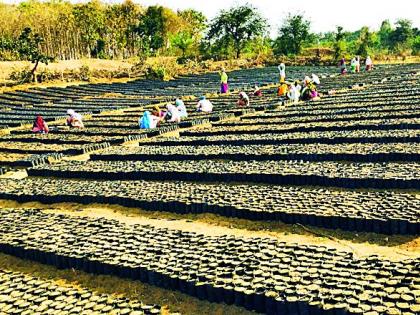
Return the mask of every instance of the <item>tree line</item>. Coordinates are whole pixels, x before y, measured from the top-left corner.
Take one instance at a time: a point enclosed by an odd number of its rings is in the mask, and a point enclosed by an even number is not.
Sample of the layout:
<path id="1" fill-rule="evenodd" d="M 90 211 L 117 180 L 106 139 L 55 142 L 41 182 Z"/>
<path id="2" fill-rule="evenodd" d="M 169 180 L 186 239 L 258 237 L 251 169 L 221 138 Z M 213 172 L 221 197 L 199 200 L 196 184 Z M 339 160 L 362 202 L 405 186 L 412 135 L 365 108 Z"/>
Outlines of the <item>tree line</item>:
<path id="1" fill-rule="evenodd" d="M 268 22 L 257 9 L 249 4 L 232 7 L 228 10 L 221 10 L 215 18 L 210 20 L 201 12 L 191 9 L 176 11 L 160 6 L 143 7 L 128 0 L 119 4 L 106 4 L 96 0 L 85 3 L 73 4 L 67 1 L 53 0 L 42 2 L 35 0 L 30 0 L 16 5 L 0 4 L 0 60 L 29 60 L 33 62 L 47 62 L 52 58 L 59 60 L 87 58 L 115 59 L 137 57 L 144 58 L 150 56 L 178 56 L 180 60 L 197 59 L 224 59 L 261 56 L 296 56 L 312 49 L 319 55 L 320 51 L 329 52 L 335 60 L 344 55 L 385 55 L 390 54 L 407 55 L 420 53 L 420 31 L 409 20 L 401 19 L 393 25 L 388 20 L 383 21 L 378 31 L 374 31 L 365 26 L 354 32 L 348 32 L 339 26 L 330 32 L 318 33 L 311 32 L 311 22 L 302 14 L 289 14 L 282 19 L 282 23 L 275 38 L 270 38 Z"/>

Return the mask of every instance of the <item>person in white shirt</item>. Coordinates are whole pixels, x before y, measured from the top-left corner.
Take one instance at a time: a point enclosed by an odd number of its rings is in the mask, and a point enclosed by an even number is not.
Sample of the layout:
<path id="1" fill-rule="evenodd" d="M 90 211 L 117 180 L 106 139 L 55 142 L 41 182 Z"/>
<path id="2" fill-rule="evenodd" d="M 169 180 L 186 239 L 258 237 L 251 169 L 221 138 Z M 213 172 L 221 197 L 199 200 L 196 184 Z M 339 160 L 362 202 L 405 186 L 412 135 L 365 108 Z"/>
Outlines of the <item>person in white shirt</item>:
<path id="1" fill-rule="evenodd" d="M 360 72 L 360 56 L 357 56 L 356 59 L 356 72 Z"/>
<path id="2" fill-rule="evenodd" d="M 288 99 L 289 99 L 295 103 L 296 103 L 299 101 L 301 88 L 300 84 L 297 81 L 293 83 L 295 84 L 291 84 L 289 88 L 289 90 L 287 94 Z"/>
<path id="3" fill-rule="evenodd" d="M 283 63 L 281 63 L 278 67 L 280 74 L 280 83 L 285 82 L 286 75 L 285 68 L 285 64 Z"/>
<path id="4" fill-rule="evenodd" d="M 248 95 L 244 92 L 240 92 L 239 94 L 239 98 L 237 102 L 237 105 L 240 106 L 248 106 L 249 104 L 249 99 Z"/>
<path id="5" fill-rule="evenodd" d="M 174 122 L 179 123 L 181 120 L 181 118 L 179 110 L 173 105 L 169 103 L 166 107 L 167 108 L 167 112 L 165 116 L 165 120 L 169 122 Z"/>
<path id="6" fill-rule="evenodd" d="M 368 71 L 372 70 L 373 65 L 372 58 L 371 60 L 370 56 L 367 56 L 365 63 L 366 67 L 366 69 L 365 67 L 366 71 Z"/>
<path id="7" fill-rule="evenodd" d="M 185 118 L 189 116 L 188 115 L 186 107 L 184 103 L 181 99 L 177 98 L 175 101 L 175 105 L 178 110 L 179 110 L 180 116 L 181 118 Z"/>
<path id="8" fill-rule="evenodd" d="M 196 107 L 198 112 L 208 112 L 208 113 L 212 112 L 213 108 L 213 107 L 212 103 L 208 100 L 207 100 L 205 96 L 201 96 L 199 99 L 199 102 L 198 102 Z"/>

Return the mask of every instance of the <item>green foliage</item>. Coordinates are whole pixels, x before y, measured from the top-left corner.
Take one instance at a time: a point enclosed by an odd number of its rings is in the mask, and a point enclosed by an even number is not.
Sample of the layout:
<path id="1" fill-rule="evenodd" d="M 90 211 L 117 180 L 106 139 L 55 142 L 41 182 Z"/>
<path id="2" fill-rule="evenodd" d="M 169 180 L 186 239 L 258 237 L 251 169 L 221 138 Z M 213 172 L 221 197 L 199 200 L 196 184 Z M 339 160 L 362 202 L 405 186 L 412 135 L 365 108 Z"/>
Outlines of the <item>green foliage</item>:
<path id="1" fill-rule="evenodd" d="M 216 42 L 216 45 L 228 51 L 232 43 L 237 58 L 239 58 L 242 50 L 246 42 L 264 34 L 267 29 L 267 22 L 257 10 L 257 9 L 248 4 L 242 6 L 234 7 L 227 11 L 222 10 L 220 14 L 212 21 L 206 38 L 210 41 Z"/>
<path id="2" fill-rule="evenodd" d="M 337 30 L 335 34 L 334 43 L 333 49 L 334 47 L 334 59 L 337 60 L 343 56 L 345 52 L 346 48 L 346 45 L 344 40 L 345 36 L 345 35 L 343 32 L 343 27 L 339 26 L 338 25 Z"/>
<path id="3" fill-rule="evenodd" d="M 401 19 L 397 21 L 395 30 L 390 34 L 390 42 L 391 46 L 395 52 L 401 53 L 402 52 L 409 49 L 409 45 L 411 41 L 412 41 L 414 36 L 414 32 L 412 28 L 412 22 L 408 20 L 405 19 Z"/>
<path id="4" fill-rule="evenodd" d="M 102 32 L 105 28 L 105 16 L 104 11 L 100 2 L 95 0 L 93 0 L 85 4 L 79 4 L 75 5 L 73 9 L 73 13 L 75 20 L 76 27 L 81 31 L 81 38 L 86 44 L 86 52 L 89 57 L 97 57 L 101 50 L 98 44 L 100 45 L 100 41 L 103 36 Z"/>
<path id="5" fill-rule="evenodd" d="M 378 33 L 380 48 L 384 49 L 388 49 L 389 48 L 391 43 L 390 40 L 391 35 L 392 31 L 392 27 L 389 20 L 384 20 L 381 25 L 380 29 Z"/>
<path id="6" fill-rule="evenodd" d="M 206 59 L 218 60 L 242 57 L 258 60 L 272 58 L 273 52 L 278 55 L 288 54 L 292 56 L 303 55 L 308 60 L 318 60 L 322 57 L 325 62 L 328 57 L 316 56 L 317 52 L 326 51 L 330 61 L 333 57 L 330 50 L 334 50 L 334 59 L 359 54 L 363 55 L 370 54 L 382 56 L 389 54 L 407 55 L 412 54 L 419 54 L 419 30 L 413 27 L 412 21 L 401 19 L 394 25 L 387 20 L 383 21 L 378 32 L 363 28 L 353 32 L 346 32 L 343 28 L 319 34 L 311 34 L 310 24 L 302 14 L 287 15 L 276 39 L 269 38 L 267 32 L 267 22 L 255 8 L 248 4 L 221 11 L 209 24 L 204 14 L 198 11 L 190 9 L 175 12 L 162 6 L 153 6 L 145 8 L 131 0 L 125 0 L 121 3 L 103 2 L 96 0 L 75 3 L 59 0 L 27 0 L 16 5 L 0 4 L 0 46 L 0 60 L 35 60 L 34 64 L 49 61 L 48 55 L 61 59 L 77 59 L 91 57 L 106 59 L 137 58 L 144 60 L 150 56 L 173 56 L 183 63 L 191 59 L 199 62 Z"/>
<path id="7" fill-rule="evenodd" d="M 420 35 L 417 35 L 413 40 L 412 44 L 413 50 L 413 54 L 418 55 L 420 55 Z"/>
<path id="8" fill-rule="evenodd" d="M 192 34 L 188 32 L 184 31 L 183 31 L 171 36 L 171 42 L 174 47 L 179 48 L 182 52 L 182 58 L 185 58 L 188 51 L 192 46 L 194 44 L 194 40 Z"/>
<path id="9" fill-rule="evenodd" d="M 29 28 L 25 28 L 22 32 L 17 39 L 2 40 L 0 50 L 10 51 L 14 53 L 18 56 L 20 60 L 25 60 L 35 64 L 30 73 L 26 78 L 22 79 L 22 81 L 28 81 L 30 76 L 32 76 L 32 80 L 36 82 L 36 71 L 39 63 L 47 64 L 54 59 L 47 55 L 42 53 L 40 49 L 40 44 L 44 41 L 42 37 L 37 33 L 32 33 L 32 30 Z"/>
<path id="10" fill-rule="evenodd" d="M 179 66 L 174 58 L 159 58 L 150 64 L 147 64 L 145 70 L 145 75 L 147 79 L 167 81 L 177 76 L 179 70 Z"/>
<path id="11" fill-rule="evenodd" d="M 140 24 L 137 29 L 137 32 L 144 38 L 148 39 L 148 46 L 151 51 L 154 52 L 163 47 L 165 42 L 165 27 L 166 19 L 164 15 L 164 8 L 161 6 L 149 6 L 142 18 Z"/>
<path id="12" fill-rule="evenodd" d="M 191 9 L 186 9 L 188 10 L 178 11 L 178 13 L 177 13 L 184 21 L 186 23 L 185 28 L 186 31 L 191 34 L 191 36 L 195 39 L 201 39 L 203 32 L 206 30 L 208 21 L 205 15 L 201 12 Z"/>
<path id="13" fill-rule="evenodd" d="M 284 55 L 297 55 L 301 53 L 303 48 L 304 44 L 309 42 L 314 38 L 310 33 L 310 21 L 306 20 L 302 14 L 298 14 L 294 15 L 289 14 L 286 18 L 283 24 L 279 30 L 279 35 L 275 42 L 275 53 L 279 55 L 281 54 Z"/>
<path id="14" fill-rule="evenodd" d="M 365 57 L 370 54 L 370 48 L 372 47 L 373 43 L 373 34 L 370 32 L 368 27 L 363 27 L 360 31 L 360 33 L 358 41 L 358 45 L 357 54 L 361 56 Z"/>

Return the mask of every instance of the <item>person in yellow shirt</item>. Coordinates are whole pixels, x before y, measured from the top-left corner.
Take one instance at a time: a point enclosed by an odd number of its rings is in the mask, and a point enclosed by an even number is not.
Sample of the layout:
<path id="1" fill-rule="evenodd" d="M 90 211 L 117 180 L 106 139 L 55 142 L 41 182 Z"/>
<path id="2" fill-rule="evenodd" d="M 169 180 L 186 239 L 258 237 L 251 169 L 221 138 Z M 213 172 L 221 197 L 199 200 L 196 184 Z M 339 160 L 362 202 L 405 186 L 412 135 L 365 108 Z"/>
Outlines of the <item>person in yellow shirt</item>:
<path id="1" fill-rule="evenodd" d="M 226 73 L 224 67 L 220 73 L 219 71 L 221 83 L 221 90 L 220 90 L 222 94 L 224 94 L 228 93 L 228 75 Z"/>

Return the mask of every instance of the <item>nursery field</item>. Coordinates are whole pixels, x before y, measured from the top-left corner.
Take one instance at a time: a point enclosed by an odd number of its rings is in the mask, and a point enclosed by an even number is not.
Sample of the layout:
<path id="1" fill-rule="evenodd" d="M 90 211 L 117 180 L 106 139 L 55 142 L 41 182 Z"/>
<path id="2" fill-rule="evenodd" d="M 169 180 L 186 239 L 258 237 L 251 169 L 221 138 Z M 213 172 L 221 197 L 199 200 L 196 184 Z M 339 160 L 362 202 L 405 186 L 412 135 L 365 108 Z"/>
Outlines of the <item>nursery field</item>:
<path id="1" fill-rule="evenodd" d="M 315 72 L 320 78 L 321 99 L 293 104 L 277 96 L 276 89 L 278 70 L 274 67 L 229 72 L 230 94 L 218 94 L 219 75 L 215 73 L 185 76 L 166 82 L 139 80 L 126 83 L 74 85 L 67 87 L 36 88 L 0 94 L 0 314 L 250 314 L 255 313 L 297 315 L 320 314 L 417 315 L 420 311 L 420 65 L 379 65 L 372 71 L 340 76 L 334 67 L 288 67 L 287 80 L 300 80 Z M 155 129 L 139 130 L 138 120 L 144 111 L 174 101 L 175 97 L 183 97 L 189 115 L 179 123 L 163 123 Z M 85 127 L 79 131 L 62 128 L 69 107 L 83 114 Z M 35 114 L 42 114 L 52 130 L 49 134 L 32 134 L 31 127 Z M 215 105 L 212 113 L 195 112 L 197 98 L 203 94 Z M 246 91 L 250 97 L 250 106 L 238 107 L 236 102 L 239 91 Z M 262 96 L 252 96 L 255 83 L 262 87 Z"/>

